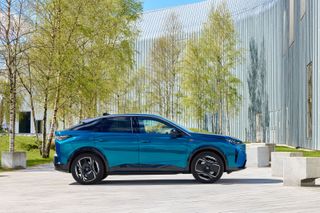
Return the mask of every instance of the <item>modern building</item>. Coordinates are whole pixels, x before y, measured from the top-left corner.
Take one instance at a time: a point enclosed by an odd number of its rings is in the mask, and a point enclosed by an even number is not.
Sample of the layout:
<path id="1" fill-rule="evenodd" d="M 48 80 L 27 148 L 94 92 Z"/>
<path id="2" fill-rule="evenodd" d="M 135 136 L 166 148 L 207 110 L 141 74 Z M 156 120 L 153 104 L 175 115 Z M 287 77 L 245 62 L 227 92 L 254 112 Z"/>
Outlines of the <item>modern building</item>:
<path id="1" fill-rule="evenodd" d="M 239 37 L 239 46 L 243 51 L 243 60 L 237 66 L 233 73 L 242 81 L 241 89 L 242 103 L 239 113 L 231 121 L 230 134 L 243 140 L 255 140 L 261 138 L 267 142 L 316 149 L 320 149 L 320 84 L 319 66 L 320 58 L 320 2 L 316 0 L 226 0 L 227 5 L 232 14 Z M 150 67 L 148 56 L 155 40 L 165 35 L 164 28 L 164 21 L 168 15 L 174 13 L 181 21 L 184 33 L 182 37 L 186 40 L 200 35 L 203 26 L 212 8 L 225 1 L 223 0 L 206 0 L 201 2 L 159 10 L 145 12 L 139 25 L 141 33 L 136 42 L 136 69 L 143 67 Z M 35 129 L 30 118 L 30 111 L 25 104 L 23 111 L 25 116 L 21 116 L 20 121 L 26 125 L 17 125 L 17 132 L 24 130 L 27 123 L 27 131 L 34 133 Z M 260 91 L 259 101 L 250 94 L 249 87 Z M 185 126 L 192 126 L 192 121 L 185 122 Z M 258 77 L 252 78 L 251 72 L 256 72 Z M 257 123 L 263 124 L 258 127 Z M 258 101 L 261 105 L 257 106 Z"/>
<path id="2" fill-rule="evenodd" d="M 271 143 L 276 143 L 315 149 L 320 149 L 320 123 L 319 96 L 320 88 L 319 84 L 320 38 L 320 3 L 316 0 L 226 0 L 227 5 L 233 16 L 240 42 L 238 46 L 243 49 L 244 58 L 234 71 L 235 75 L 241 79 L 242 85 L 240 89 L 242 97 L 242 105 L 239 113 L 231 123 L 231 135 L 246 140 L 254 140 L 260 137 Z M 186 39 L 200 34 L 203 24 L 206 20 L 212 8 L 224 1 L 222 0 L 209 0 L 201 2 L 143 13 L 143 19 L 140 25 L 141 29 L 141 35 L 137 42 L 137 67 L 151 67 L 147 57 L 155 40 L 165 35 L 164 28 L 166 17 L 171 13 L 175 13 L 179 18 L 182 24 Z M 249 93 L 249 85 L 257 87 L 262 93 L 259 98 L 262 106 L 255 106 L 256 100 Z M 258 72 L 258 79 L 250 79 L 250 72 Z M 262 123 L 261 131 L 257 126 L 256 122 Z M 258 112 L 252 112 L 254 108 L 259 108 Z M 252 67 L 258 67 L 254 71 Z M 187 126 L 193 125 L 187 122 Z"/>

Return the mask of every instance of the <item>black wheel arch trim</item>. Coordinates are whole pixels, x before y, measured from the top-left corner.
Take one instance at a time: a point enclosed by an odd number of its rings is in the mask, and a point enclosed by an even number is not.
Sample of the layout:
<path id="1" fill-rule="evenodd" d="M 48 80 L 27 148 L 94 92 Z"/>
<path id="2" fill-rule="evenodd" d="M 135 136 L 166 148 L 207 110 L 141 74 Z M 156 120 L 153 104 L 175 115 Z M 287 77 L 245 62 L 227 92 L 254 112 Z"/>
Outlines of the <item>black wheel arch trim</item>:
<path id="1" fill-rule="evenodd" d="M 74 151 L 68 159 L 68 160 L 67 166 L 69 174 L 71 171 L 71 166 L 73 161 L 77 156 L 81 154 L 88 153 L 95 154 L 101 158 L 104 164 L 105 170 L 105 172 L 108 172 L 109 170 L 108 162 L 107 158 L 103 155 L 101 151 L 94 147 L 83 147 Z"/>
<path id="2" fill-rule="evenodd" d="M 224 164 L 224 171 L 228 171 L 228 161 L 224 153 L 216 147 L 208 146 L 203 146 L 196 149 L 189 155 L 188 160 L 188 168 L 187 168 L 189 172 L 191 171 L 191 167 L 192 161 L 196 155 L 202 152 L 210 151 L 216 153 L 220 156 L 221 156 Z"/>

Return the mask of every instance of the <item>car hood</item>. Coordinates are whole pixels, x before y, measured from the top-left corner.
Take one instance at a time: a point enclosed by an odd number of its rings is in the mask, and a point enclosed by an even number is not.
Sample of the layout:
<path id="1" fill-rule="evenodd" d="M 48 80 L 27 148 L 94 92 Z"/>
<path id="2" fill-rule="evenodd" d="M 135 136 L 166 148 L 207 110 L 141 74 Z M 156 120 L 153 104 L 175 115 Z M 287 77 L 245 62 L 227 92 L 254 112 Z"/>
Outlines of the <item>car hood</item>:
<path id="1" fill-rule="evenodd" d="M 192 131 L 191 136 L 195 139 L 203 140 L 216 141 L 224 141 L 230 137 L 222 135 L 211 134 L 197 133 L 193 133 Z"/>

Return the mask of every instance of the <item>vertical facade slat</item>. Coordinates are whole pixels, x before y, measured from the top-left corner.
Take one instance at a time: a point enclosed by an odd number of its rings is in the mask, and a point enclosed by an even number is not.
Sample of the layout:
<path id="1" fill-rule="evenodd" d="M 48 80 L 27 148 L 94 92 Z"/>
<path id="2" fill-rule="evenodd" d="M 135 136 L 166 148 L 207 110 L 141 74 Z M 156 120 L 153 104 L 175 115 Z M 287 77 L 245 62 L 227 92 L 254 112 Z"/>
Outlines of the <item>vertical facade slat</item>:
<path id="1" fill-rule="evenodd" d="M 255 40 L 260 55 L 262 41 L 265 46 L 266 74 L 266 89 L 269 99 L 269 108 L 270 124 L 267 130 L 267 138 L 269 143 L 276 143 L 320 149 L 319 133 L 320 129 L 319 97 L 320 91 L 319 83 L 320 79 L 319 70 L 319 45 L 320 18 L 319 14 L 320 6 L 318 0 L 306 0 L 306 11 L 303 18 L 300 13 L 300 0 L 294 0 L 294 42 L 289 45 L 289 32 L 290 20 L 289 1 L 279 0 L 228 0 L 227 5 L 232 13 L 239 38 L 239 45 L 243 50 L 244 59 L 234 70 L 235 75 L 243 82 L 239 90 L 242 96 L 242 103 L 239 113 L 231 122 L 231 135 L 246 141 L 249 126 L 248 111 L 250 100 L 247 82 L 248 74 L 250 67 L 250 57 L 249 46 L 251 38 Z M 163 35 L 163 21 L 168 14 L 175 12 L 183 23 L 186 39 L 199 37 L 203 23 L 204 23 L 212 5 L 216 5 L 224 0 L 208 0 L 200 3 L 145 13 L 141 24 L 142 32 L 138 42 L 137 68 L 144 67 L 151 72 L 149 57 L 153 41 Z M 311 141 L 307 139 L 307 66 L 311 61 L 313 65 L 313 134 Z M 188 110 L 184 109 L 180 122 L 190 127 L 196 127 L 189 115 Z"/>

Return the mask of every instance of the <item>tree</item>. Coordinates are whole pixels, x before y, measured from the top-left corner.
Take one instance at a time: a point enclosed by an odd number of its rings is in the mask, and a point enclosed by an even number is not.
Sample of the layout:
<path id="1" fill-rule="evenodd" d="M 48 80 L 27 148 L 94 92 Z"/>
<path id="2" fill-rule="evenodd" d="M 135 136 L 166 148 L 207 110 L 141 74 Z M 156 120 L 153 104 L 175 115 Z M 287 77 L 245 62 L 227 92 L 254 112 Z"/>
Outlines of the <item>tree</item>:
<path id="1" fill-rule="evenodd" d="M 6 80 L 7 79 L 2 79 L 3 76 L 0 75 L 0 130 L 4 130 L 2 126 L 3 123 L 7 123 L 7 118 L 9 114 L 9 106 L 8 108 L 10 94 L 9 93 L 9 85 Z M 2 74 L 1 71 L 0 74 Z"/>
<path id="2" fill-rule="evenodd" d="M 80 21 L 81 28 L 79 32 L 79 46 L 81 50 L 81 56 L 77 62 L 80 69 L 74 77 L 76 78 L 78 83 L 75 87 L 77 91 L 76 96 L 79 101 L 77 105 L 78 111 L 83 112 L 81 117 L 96 116 L 105 112 L 110 108 L 111 102 L 116 101 L 118 112 L 122 112 L 127 108 L 126 105 L 127 96 L 130 91 L 131 83 L 129 76 L 129 70 L 133 69 L 134 61 L 134 42 L 138 33 L 135 27 L 135 23 L 138 19 L 141 11 L 141 4 L 136 1 L 130 0 L 123 0 L 113 1 L 103 0 L 98 4 L 93 1 L 88 1 L 86 5 L 86 9 Z"/>
<path id="3" fill-rule="evenodd" d="M 240 51 L 237 47 L 237 37 L 232 17 L 225 4 L 221 4 L 214 8 L 209 16 L 208 20 L 205 24 L 199 39 L 192 41 L 187 49 L 184 71 L 184 86 L 187 96 L 185 102 L 186 106 L 194 109 L 198 107 L 194 100 L 198 100 L 202 95 L 201 100 L 203 104 L 197 115 L 198 119 L 203 116 L 205 112 L 209 112 L 214 116 L 218 115 L 218 123 L 215 132 L 221 134 L 225 132 L 228 128 L 223 128 L 224 118 L 228 120 L 230 114 L 237 111 L 239 107 L 239 102 L 241 98 L 238 91 L 240 81 L 232 72 L 241 55 Z M 196 66 L 200 73 L 192 74 Z M 199 92 L 195 85 L 202 85 Z"/>
<path id="4" fill-rule="evenodd" d="M 61 88 L 68 85 L 68 82 L 62 83 L 63 81 L 70 71 L 70 66 L 72 66 L 73 47 L 71 41 L 75 32 L 75 28 L 79 14 L 70 13 L 77 9 L 81 12 L 81 5 L 79 6 L 71 7 L 72 2 L 61 0 L 54 0 L 50 1 L 37 1 L 35 6 L 38 22 L 36 28 L 36 32 L 33 36 L 30 42 L 34 44 L 34 48 L 30 51 L 30 59 L 34 78 L 35 76 L 36 92 L 43 98 L 42 102 L 43 106 L 43 132 L 41 150 L 42 157 L 48 157 L 51 143 L 47 143 L 47 120 L 49 104 L 53 104 L 52 108 L 53 112 L 50 131 L 48 138 L 49 141 L 52 141 L 53 135 L 53 130 L 55 127 L 57 119 L 57 114 L 61 91 L 65 88 Z M 52 103 L 48 103 L 51 98 Z"/>
<path id="5" fill-rule="evenodd" d="M 179 105 L 180 107 L 180 87 L 179 80 L 181 79 L 180 75 L 182 60 L 182 55 L 184 48 L 182 25 L 177 15 L 173 13 L 167 17 L 165 24 L 165 35 L 156 40 L 151 51 L 151 71 L 149 72 L 150 90 L 150 100 L 155 108 L 157 109 L 158 113 L 170 118 L 175 119 L 180 112 Z"/>
<path id="6" fill-rule="evenodd" d="M 186 92 L 186 95 L 184 96 L 183 103 L 187 108 L 189 108 L 193 115 L 197 121 L 198 128 L 203 129 L 204 125 L 203 119 L 207 110 L 206 93 L 206 88 L 211 87 L 206 79 L 209 79 L 208 73 L 206 67 L 206 62 L 205 57 L 202 52 L 198 46 L 196 46 L 196 41 L 189 41 L 186 49 L 186 53 L 184 61 L 183 78 L 182 86 L 182 90 Z"/>
<path id="7" fill-rule="evenodd" d="M 1 49 L 0 51 L 1 57 L 0 61 L 4 63 L 6 74 L 6 78 L 9 85 L 9 152 L 14 152 L 15 132 L 15 125 L 17 109 L 17 85 L 18 73 L 22 70 L 23 65 L 22 54 L 29 48 L 24 44 L 29 34 L 32 32 L 29 27 L 27 16 L 25 17 L 28 0 L 5 0 L 1 2 L 0 15 L 1 20 L 0 25 L 0 35 Z"/>
<path id="8" fill-rule="evenodd" d="M 73 116 L 79 119 L 88 116 L 95 116 L 101 112 L 108 101 L 115 93 L 133 64 L 133 43 L 137 32 L 134 28 L 134 24 L 138 18 L 141 10 L 141 3 L 131 0 L 117 0 L 113 1 L 105 0 L 98 1 L 86 0 L 49 0 L 40 2 L 36 5 L 38 18 L 37 29 L 31 41 L 35 47 L 30 53 L 36 80 L 37 87 L 36 91 L 41 94 L 43 107 L 43 130 L 42 157 L 49 157 L 50 149 L 60 112 L 62 121 L 71 120 Z M 53 112 L 48 137 L 46 137 L 47 114 L 49 107 Z"/>

